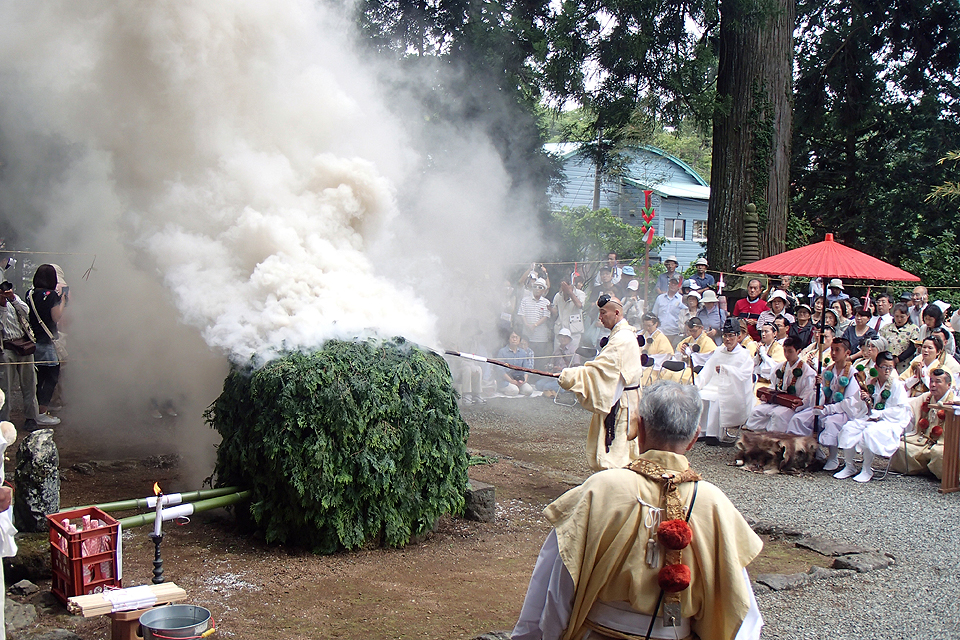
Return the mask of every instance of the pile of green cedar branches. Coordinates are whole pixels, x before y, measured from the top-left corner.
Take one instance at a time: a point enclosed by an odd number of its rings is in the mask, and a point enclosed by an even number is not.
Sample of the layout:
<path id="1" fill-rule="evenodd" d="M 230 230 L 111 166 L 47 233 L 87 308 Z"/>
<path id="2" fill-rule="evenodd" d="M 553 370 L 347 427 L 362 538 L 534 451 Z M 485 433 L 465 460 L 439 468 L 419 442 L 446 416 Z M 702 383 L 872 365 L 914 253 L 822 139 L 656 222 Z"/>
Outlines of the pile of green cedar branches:
<path id="1" fill-rule="evenodd" d="M 392 341 L 328 342 L 315 353 L 290 353 L 257 369 L 234 369 L 225 380 L 223 392 L 205 414 L 206 421 L 222 435 L 215 472 L 218 486 L 238 485 L 253 491 L 249 512 L 256 526 L 263 531 L 268 542 L 299 545 L 323 553 L 356 548 L 369 542 L 401 547 L 413 536 L 429 531 L 441 514 L 462 512 L 467 481 L 468 456 L 465 447 L 469 428 L 460 415 L 448 365 L 441 357 L 395 337 Z"/>

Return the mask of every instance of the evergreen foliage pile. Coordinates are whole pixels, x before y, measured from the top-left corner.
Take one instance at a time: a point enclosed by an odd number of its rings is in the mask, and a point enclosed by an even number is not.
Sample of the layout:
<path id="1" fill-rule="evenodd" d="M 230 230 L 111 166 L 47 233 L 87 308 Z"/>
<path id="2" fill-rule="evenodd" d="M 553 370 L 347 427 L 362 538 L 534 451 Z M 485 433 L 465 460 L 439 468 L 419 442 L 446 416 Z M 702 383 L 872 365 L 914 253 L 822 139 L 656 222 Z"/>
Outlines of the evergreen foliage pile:
<path id="1" fill-rule="evenodd" d="M 469 428 L 460 415 L 448 365 L 441 357 L 395 337 L 392 341 L 328 341 L 321 350 L 308 354 L 290 353 L 258 369 L 235 368 L 228 376 L 221 395 L 206 412 L 206 421 L 222 435 L 216 466 L 218 485 L 240 485 L 253 491 L 249 514 L 268 542 L 298 545 L 324 553 L 357 548 L 371 541 L 394 547 L 406 544 L 411 537 L 430 530 L 439 516 L 463 511 L 468 463 L 466 444 Z"/>

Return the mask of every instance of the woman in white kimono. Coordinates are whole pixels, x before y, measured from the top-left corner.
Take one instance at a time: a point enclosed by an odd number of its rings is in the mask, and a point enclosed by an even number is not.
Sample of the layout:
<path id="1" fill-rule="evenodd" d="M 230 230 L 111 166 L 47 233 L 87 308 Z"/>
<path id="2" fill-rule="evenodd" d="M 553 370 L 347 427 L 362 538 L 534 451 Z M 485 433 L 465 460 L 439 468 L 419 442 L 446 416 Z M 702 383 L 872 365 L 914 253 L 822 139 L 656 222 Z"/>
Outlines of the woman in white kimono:
<path id="1" fill-rule="evenodd" d="M 957 360 L 945 352 L 943 340 L 937 335 L 930 335 L 923 340 L 920 347 L 920 352 L 900 376 L 906 387 L 911 398 L 921 395 L 929 390 L 929 377 L 932 370 L 942 368 L 948 371 L 955 377 L 960 371 L 960 364 Z"/>
<path id="2" fill-rule="evenodd" d="M 904 384 L 896 375 L 893 355 L 886 350 L 878 355 L 876 360 L 877 378 L 868 380 L 865 388 L 861 390 L 861 398 L 866 404 L 869 410 L 867 415 L 849 421 L 842 427 L 838 437 L 838 445 L 844 452 L 845 466 L 833 476 L 842 479 L 852 477 L 858 482 L 868 482 L 873 476 L 872 463 L 876 455 L 890 457 L 897 451 L 903 434 L 912 422 L 913 415 L 908 403 L 908 396 Z M 856 449 L 862 450 L 863 462 L 861 472 L 857 473 L 854 458 Z"/>

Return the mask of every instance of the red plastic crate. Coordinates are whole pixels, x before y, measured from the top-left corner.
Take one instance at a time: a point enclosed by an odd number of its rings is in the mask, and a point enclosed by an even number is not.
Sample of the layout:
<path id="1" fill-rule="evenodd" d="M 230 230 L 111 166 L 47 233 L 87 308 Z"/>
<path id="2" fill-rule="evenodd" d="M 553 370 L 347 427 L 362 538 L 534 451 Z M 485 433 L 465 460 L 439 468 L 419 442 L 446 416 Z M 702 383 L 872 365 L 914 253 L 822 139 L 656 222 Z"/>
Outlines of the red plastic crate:
<path id="1" fill-rule="evenodd" d="M 70 597 L 102 592 L 107 588 L 121 587 L 121 581 L 118 576 L 118 552 L 119 522 L 95 506 L 48 515 L 52 573 L 52 592 L 64 605 Z M 73 524 L 80 524 L 84 515 L 107 524 L 70 534 L 61 522 L 66 518 Z M 83 555 L 83 542 L 104 537 L 103 550 Z"/>

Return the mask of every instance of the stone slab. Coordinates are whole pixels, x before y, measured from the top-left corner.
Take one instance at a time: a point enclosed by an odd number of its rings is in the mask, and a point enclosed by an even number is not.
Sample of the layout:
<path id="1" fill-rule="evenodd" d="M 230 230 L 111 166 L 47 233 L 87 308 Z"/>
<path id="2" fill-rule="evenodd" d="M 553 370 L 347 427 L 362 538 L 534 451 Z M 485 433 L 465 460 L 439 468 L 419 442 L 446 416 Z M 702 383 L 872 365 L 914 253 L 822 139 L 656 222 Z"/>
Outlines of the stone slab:
<path id="1" fill-rule="evenodd" d="M 874 551 L 869 549 L 827 538 L 814 536 L 805 536 L 796 541 L 796 546 L 814 551 L 825 556 L 839 556 L 862 553 L 870 553 Z"/>
<path id="2" fill-rule="evenodd" d="M 859 573 L 865 573 L 871 571 L 888 567 L 893 563 L 892 559 L 884 555 L 877 553 L 859 553 L 839 557 L 835 559 L 832 566 L 836 569 L 851 569 Z"/>
<path id="3" fill-rule="evenodd" d="M 794 589 L 807 584 L 811 581 L 811 575 L 804 573 L 797 573 L 793 574 L 761 574 L 755 579 L 758 583 L 763 584 L 775 591 L 780 591 Z"/>

